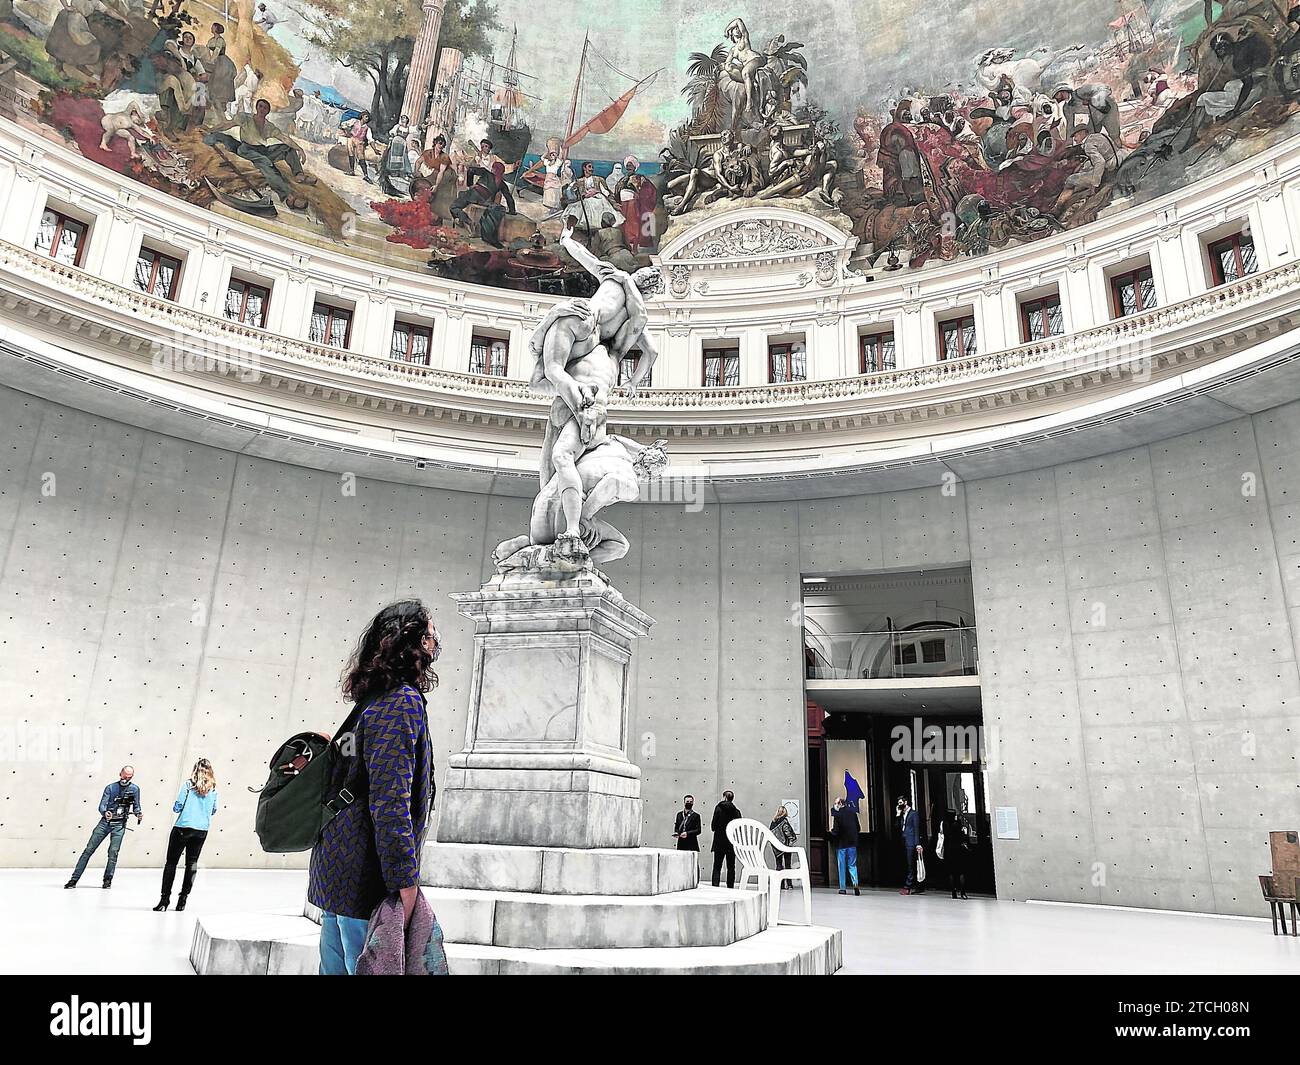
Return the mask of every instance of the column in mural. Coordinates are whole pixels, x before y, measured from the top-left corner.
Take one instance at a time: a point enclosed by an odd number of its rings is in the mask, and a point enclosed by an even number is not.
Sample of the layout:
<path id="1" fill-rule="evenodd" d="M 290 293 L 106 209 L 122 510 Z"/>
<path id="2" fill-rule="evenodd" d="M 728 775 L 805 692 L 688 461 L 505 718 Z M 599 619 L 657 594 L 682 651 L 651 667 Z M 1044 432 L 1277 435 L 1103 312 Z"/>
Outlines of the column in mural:
<path id="1" fill-rule="evenodd" d="M 432 137 L 439 133 L 450 139 L 454 129 L 458 100 L 459 79 L 464 63 L 464 55 L 460 50 L 444 46 L 441 52 L 434 87 L 432 107 L 429 117 L 426 146 Z"/>
<path id="2" fill-rule="evenodd" d="M 412 125 L 418 125 L 424 118 L 428 94 L 433 73 L 438 41 L 443 15 L 445 0 L 424 0 L 422 26 L 414 47 L 401 113 L 407 115 Z"/>

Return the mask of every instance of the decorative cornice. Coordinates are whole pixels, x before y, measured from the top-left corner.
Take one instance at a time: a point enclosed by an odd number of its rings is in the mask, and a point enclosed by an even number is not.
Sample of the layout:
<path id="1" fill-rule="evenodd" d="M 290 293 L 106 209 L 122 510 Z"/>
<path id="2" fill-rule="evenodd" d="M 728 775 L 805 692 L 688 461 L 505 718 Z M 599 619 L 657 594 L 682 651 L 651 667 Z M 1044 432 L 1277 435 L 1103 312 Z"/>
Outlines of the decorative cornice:
<path id="1" fill-rule="evenodd" d="M 708 436 L 745 431 L 792 431 L 814 419 L 823 431 L 941 419 L 1043 399 L 1100 385 L 1108 389 L 1127 376 L 1138 382 L 1228 353 L 1238 346 L 1290 329 L 1295 293 L 1300 290 L 1300 263 L 1294 263 L 1214 289 L 1188 300 L 1078 332 L 971 358 L 847 378 L 733 388 L 645 389 L 632 398 L 616 392 L 617 423 L 639 434 L 670 425 L 675 431 Z M 449 419 L 465 417 L 514 429 L 544 417 L 547 400 L 532 393 L 525 380 L 479 376 L 373 357 L 272 334 L 104 281 L 87 272 L 0 241 L 0 303 L 83 339 L 99 335 L 99 343 L 153 356 L 159 350 L 211 360 L 214 373 L 243 380 L 314 378 L 314 386 L 364 403 L 367 395 L 410 405 Z M 821 312 L 828 322 L 838 313 L 831 301 Z M 970 384 L 986 380 L 984 391 L 974 396 Z M 669 323 L 670 334 L 684 325 Z"/>

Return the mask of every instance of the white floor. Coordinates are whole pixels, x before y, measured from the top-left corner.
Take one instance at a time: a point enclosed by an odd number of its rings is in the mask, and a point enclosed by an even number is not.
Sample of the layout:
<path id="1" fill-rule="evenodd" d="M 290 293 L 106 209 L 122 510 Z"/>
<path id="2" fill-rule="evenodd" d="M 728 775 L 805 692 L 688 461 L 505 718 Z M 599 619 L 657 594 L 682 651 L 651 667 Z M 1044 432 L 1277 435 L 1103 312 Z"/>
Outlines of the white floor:
<path id="1" fill-rule="evenodd" d="M 1233 919 L 975 899 L 961 903 L 938 891 L 908 898 L 891 891 L 866 891 L 861 898 L 820 889 L 814 892 L 813 921 L 844 930 L 844 973 L 868 974 L 1131 973 L 1295 973 L 1300 971 L 1300 938 L 1272 936 L 1268 920 Z M 120 868 L 112 891 L 102 891 L 92 868 L 75 891 L 64 891 L 67 870 L 5 870 L 0 878 L 0 974 L 106 974 L 127 971 L 150 974 L 191 974 L 188 956 L 196 915 L 237 911 L 301 913 L 305 873 L 203 869 L 185 913 L 154 913 L 160 872 Z M 786 893 L 783 912 L 797 913 L 795 896 Z"/>

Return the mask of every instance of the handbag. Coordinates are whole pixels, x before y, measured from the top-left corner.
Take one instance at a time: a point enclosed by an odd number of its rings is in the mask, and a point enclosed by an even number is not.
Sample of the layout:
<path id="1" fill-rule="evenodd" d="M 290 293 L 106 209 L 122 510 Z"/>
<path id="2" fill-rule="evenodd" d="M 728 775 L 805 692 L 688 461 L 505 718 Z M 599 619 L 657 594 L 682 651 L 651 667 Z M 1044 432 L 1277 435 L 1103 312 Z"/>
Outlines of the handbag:
<path id="1" fill-rule="evenodd" d="M 924 883 L 926 879 L 926 871 L 923 854 L 918 854 L 916 860 L 916 874 L 915 879 L 917 883 Z"/>
<path id="2" fill-rule="evenodd" d="M 936 855 L 941 861 L 944 857 L 944 852 L 945 840 L 943 827 L 941 826 L 938 833 L 935 850 Z"/>

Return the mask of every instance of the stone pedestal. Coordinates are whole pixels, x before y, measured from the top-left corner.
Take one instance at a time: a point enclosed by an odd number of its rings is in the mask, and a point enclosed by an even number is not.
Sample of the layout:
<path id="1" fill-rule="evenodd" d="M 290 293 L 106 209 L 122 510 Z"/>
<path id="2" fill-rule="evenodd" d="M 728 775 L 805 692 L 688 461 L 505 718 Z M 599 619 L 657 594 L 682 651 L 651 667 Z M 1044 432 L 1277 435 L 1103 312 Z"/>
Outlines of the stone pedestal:
<path id="1" fill-rule="evenodd" d="M 497 574 L 479 591 L 452 595 L 462 614 L 476 621 L 475 650 L 465 749 L 451 760 L 439 801 L 439 842 L 569 848 L 635 848 L 641 843 L 640 769 L 627 759 L 628 692 L 633 641 L 647 634 L 654 621 L 625 600 L 599 572 L 589 567 L 576 573 L 545 569 Z"/>
<path id="2" fill-rule="evenodd" d="M 421 889 L 440 920 L 452 974 L 833 974 L 842 964 L 841 934 L 832 928 L 769 926 L 768 898 L 757 892 L 698 886 L 698 853 L 640 847 L 640 770 L 628 761 L 628 678 L 634 640 L 647 634 L 653 621 L 619 594 L 590 562 L 561 557 L 549 545 L 517 551 L 480 591 L 452 596 L 477 626 L 466 748 L 452 760 L 439 800 L 438 841 L 425 844 Z M 190 959 L 198 973 L 311 973 L 318 967 L 320 913 L 308 904 L 304 916 L 255 914 L 201 915 L 196 924 Z M 786 910 L 800 910 L 794 892 Z"/>

